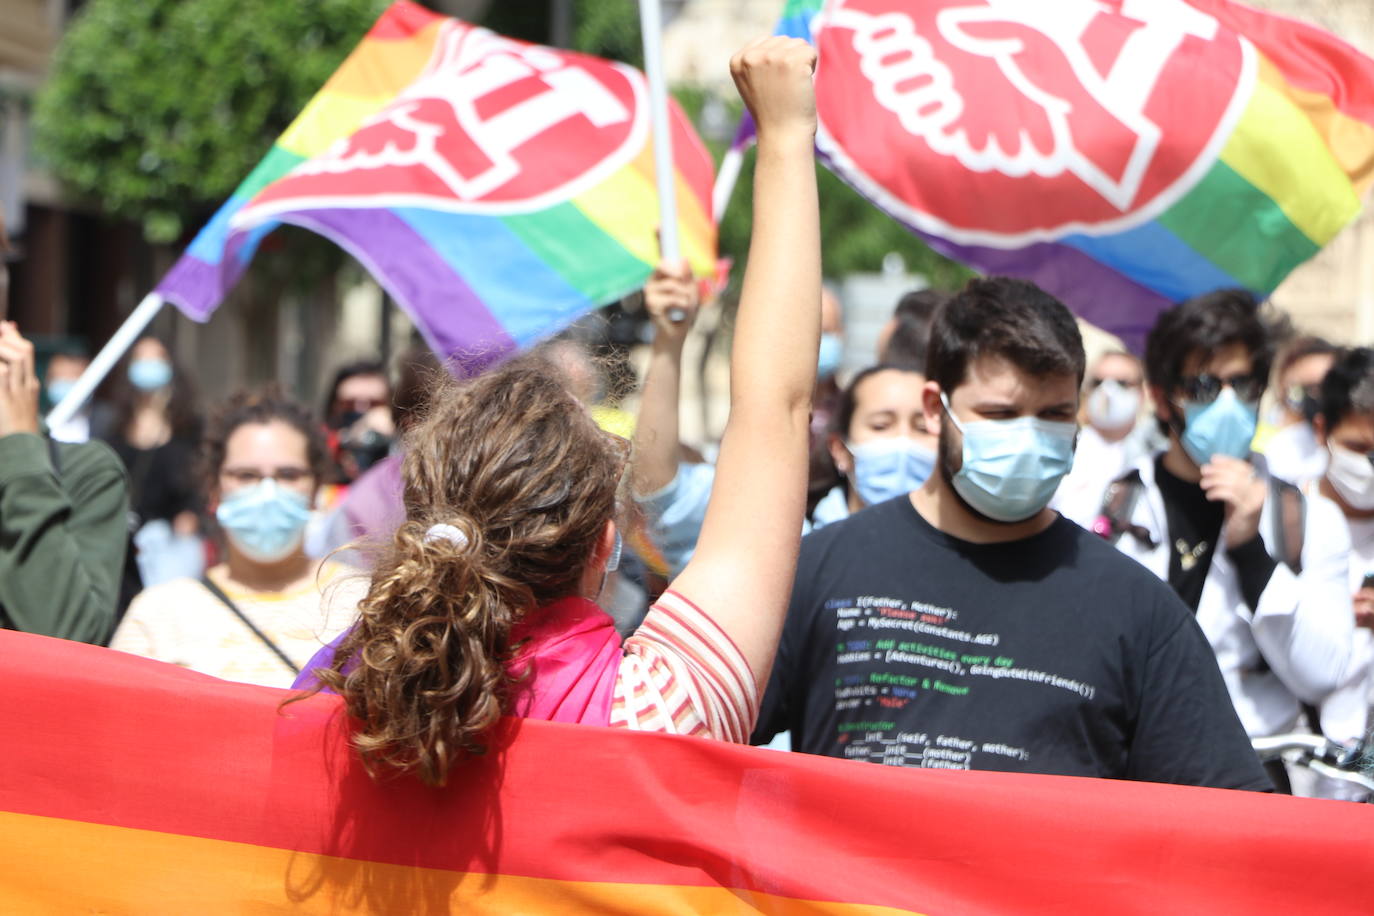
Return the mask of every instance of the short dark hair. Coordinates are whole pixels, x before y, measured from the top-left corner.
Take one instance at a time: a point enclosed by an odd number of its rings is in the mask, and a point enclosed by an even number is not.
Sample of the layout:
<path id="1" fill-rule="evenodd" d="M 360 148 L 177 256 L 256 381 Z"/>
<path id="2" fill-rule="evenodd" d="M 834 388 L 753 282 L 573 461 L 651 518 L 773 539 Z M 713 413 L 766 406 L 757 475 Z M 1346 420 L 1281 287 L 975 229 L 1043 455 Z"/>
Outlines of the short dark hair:
<path id="1" fill-rule="evenodd" d="M 389 389 L 390 381 L 386 368 L 381 362 L 373 360 L 361 360 L 341 366 L 335 374 L 327 392 L 322 414 L 323 419 L 327 422 L 332 419 L 331 414 L 340 386 L 348 379 L 361 376 L 378 376 L 387 381 Z"/>
<path id="2" fill-rule="evenodd" d="M 1072 375 L 1081 386 L 1084 375 L 1086 358 L 1079 329 L 1071 313 L 1060 301 L 1028 281 L 1003 277 L 970 280 L 966 287 L 938 309 L 931 324 L 927 360 L 927 377 L 937 382 L 948 393 L 965 381 L 970 363 L 986 356 L 1003 357 L 1019 369 L 1034 376 Z"/>
<path id="3" fill-rule="evenodd" d="M 897 323 L 889 340 L 885 351 L 880 357 L 883 363 L 913 370 L 924 374 L 926 368 L 930 326 L 935 312 L 951 298 L 950 292 L 927 289 L 905 293 L 898 302 L 893 316 Z"/>
<path id="4" fill-rule="evenodd" d="M 909 365 L 886 362 L 865 368 L 856 374 L 842 391 L 831 419 L 829 431 L 842 438 L 847 440 L 850 425 L 857 407 L 857 392 L 864 381 L 877 374 L 887 371 L 917 373 L 924 374 L 919 370 Z"/>
<path id="5" fill-rule="evenodd" d="M 1341 349 L 1323 338 L 1315 336 L 1300 336 L 1287 343 L 1279 354 L 1274 376 L 1280 376 L 1300 360 L 1313 356 L 1339 355 Z"/>
<path id="6" fill-rule="evenodd" d="M 1327 433 L 1352 414 L 1374 413 L 1374 348 L 1360 347 L 1347 350 L 1341 353 L 1322 381 L 1320 392 L 1320 414 L 1324 419 Z"/>
<path id="7" fill-rule="evenodd" d="M 1280 316 L 1261 315 L 1261 304 L 1251 292 L 1241 289 L 1227 289 L 1210 292 L 1187 300 L 1160 314 L 1147 338 L 1145 363 L 1148 382 L 1168 392 L 1177 387 L 1182 378 L 1185 365 L 1192 354 L 1212 352 L 1233 344 L 1243 345 L 1251 356 L 1254 374 L 1267 382 L 1277 346 L 1287 335 L 1287 321 Z"/>
<path id="8" fill-rule="evenodd" d="M 203 443 L 203 464 L 208 491 L 215 492 L 225 459 L 228 439 L 239 427 L 252 424 L 263 425 L 276 421 L 283 423 L 305 436 L 308 466 L 316 482 L 322 482 L 328 466 L 327 446 L 321 426 L 304 406 L 286 396 L 279 384 L 271 384 L 257 391 L 239 391 L 222 404 L 212 417 L 206 431 Z"/>

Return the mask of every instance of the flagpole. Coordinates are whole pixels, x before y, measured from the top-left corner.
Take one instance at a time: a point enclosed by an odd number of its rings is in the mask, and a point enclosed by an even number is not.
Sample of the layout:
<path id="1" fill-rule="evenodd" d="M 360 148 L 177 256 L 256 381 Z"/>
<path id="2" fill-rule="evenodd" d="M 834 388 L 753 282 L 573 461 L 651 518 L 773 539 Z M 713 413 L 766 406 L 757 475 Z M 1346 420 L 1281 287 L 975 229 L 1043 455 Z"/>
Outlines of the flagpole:
<path id="1" fill-rule="evenodd" d="M 659 236 L 661 257 L 666 261 L 674 262 L 680 258 L 680 248 L 676 207 L 675 178 L 667 89 L 662 64 L 662 28 L 660 0 L 639 0 L 641 28 L 652 126 L 656 182 L 659 205 Z M 668 311 L 668 318 L 677 323 L 686 319 L 686 313 L 680 309 L 675 308 Z"/>
<path id="2" fill-rule="evenodd" d="M 713 189 L 713 215 L 717 222 L 721 221 L 731 198 L 741 172 L 746 149 L 732 147 L 725 154 L 721 162 Z"/>
<path id="3" fill-rule="evenodd" d="M 62 425 L 72 418 L 89 398 L 115 365 L 133 345 L 165 304 L 163 298 L 154 291 L 144 298 L 100 351 L 75 383 L 72 389 L 53 409 L 45 419 L 50 428 Z"/>

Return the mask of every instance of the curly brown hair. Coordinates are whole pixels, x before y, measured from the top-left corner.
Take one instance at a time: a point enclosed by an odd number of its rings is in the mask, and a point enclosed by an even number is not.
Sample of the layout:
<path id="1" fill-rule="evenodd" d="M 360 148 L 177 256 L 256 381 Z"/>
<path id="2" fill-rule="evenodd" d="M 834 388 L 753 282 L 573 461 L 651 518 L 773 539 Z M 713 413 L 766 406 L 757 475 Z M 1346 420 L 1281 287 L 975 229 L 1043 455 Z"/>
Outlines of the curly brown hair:
<path id="1" fill-rule="evenodd" d="M 511 629 L 519 620 L 558 599 L 575 594 L 607 521 L 615 515 L 629 444 L 600 430 L 587 412 L 540 363 L 526 359 L 464 382 L 438 379 L 425 415 L 407 435 L 403 471 L 406 518 L 375 571 L 356 623 L 336 648 L 332 666 L 316 671 L 318 682 L 341 695 L 358 724 L 351 739 L 369 770 L 413 771 L 426 785 L 444 785 L 455 761 L 486 751 L 485 734 L 510 708 L 513 687 Z M 466 536 L 466 544 L 425 538 L 435 523 L 454 525 Z"/>
<path id="2" fill-rule="evenodd" d="M 220 473 L 223 468 L 228 440 L 237 429 L 246 425 L 265 425 L 275 421 L 285 424 L 298 432 L 305 438 L 308 465 L 316 482 L 323 480 L 327 468 L 328 456 L 326 442 L 320 425 L 307 408 L 290 398 L 279 384 L 272 383 L 255 390 L 240 390 L 219 405 L 211 417 L 202 441 L 201 469 L 207 492 L 212 494 L 218 490 Z"/>

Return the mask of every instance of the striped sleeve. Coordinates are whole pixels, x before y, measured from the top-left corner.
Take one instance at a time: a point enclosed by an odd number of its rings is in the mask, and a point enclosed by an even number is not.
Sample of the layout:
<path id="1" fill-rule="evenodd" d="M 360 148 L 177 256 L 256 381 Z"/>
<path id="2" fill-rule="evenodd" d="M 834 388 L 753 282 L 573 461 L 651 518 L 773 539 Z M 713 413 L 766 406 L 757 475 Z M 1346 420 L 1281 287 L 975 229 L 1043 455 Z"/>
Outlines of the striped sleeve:
<path id="1" fill-rule="evenodd" d="M 668 590 L 650 610 L 642 625 L 625 643 L 625 656 L 621 663 L 614 694 L 610 725 L 638 730 L 694 735 L 741 743 L 748 741 L 760 708 L 754 677 L 745 658 L 724 631 L 705 613 L 680 594 Z"/>

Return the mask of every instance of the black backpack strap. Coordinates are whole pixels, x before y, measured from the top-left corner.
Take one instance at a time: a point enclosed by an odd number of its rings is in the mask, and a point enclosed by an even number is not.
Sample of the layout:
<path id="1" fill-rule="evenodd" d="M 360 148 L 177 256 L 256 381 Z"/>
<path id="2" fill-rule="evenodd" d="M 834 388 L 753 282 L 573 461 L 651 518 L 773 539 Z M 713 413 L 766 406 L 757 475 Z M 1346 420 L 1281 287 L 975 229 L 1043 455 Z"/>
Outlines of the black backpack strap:
<path id="1" fill-rule="evenodd" d="M 61 480 L 61 464 L 60 453 L 57 441 L 49 436 L 45 436 L 45 440 L 52 468 L 56 477 Z"/>
<path id="2" fill-rule="evenodd" d="M 1144 489 L 1144 484 L 1138 469 L 1133 469 L 1112 483 L 1106 491 L 1099 515 L 1093 525 L 1093 531 L 1115 545 L 1123 535 L 1129 533 L 1151 550 L 1157 545 L 1147 528 L 1130 521 Z"/>
<path id="3" fill-rule="evenodd" d="M 1290 568 L 1296 576 L 1302 573 L 1302 555 L 1305 533 L 1306 506 L 1305 497 L 1299 488 L 1287 482 L 1270 476 L 1270 497 L 1273 501 L 1272 506 L 1273 532 L 1276 558 Z"/>
<path id="4" fill-rule="evenodd" d="M 201 577 L 200 583 L 219 600 L 270 650 L 296 675 L 300 674 L 300 668 L 263 632 L 246 616 L 219 586 L 212 581 L 207 573 Z"/>

